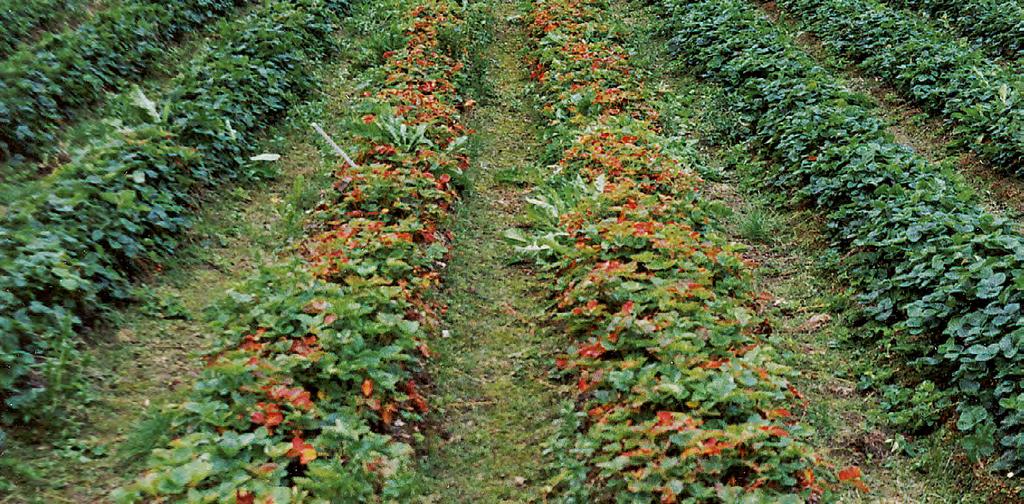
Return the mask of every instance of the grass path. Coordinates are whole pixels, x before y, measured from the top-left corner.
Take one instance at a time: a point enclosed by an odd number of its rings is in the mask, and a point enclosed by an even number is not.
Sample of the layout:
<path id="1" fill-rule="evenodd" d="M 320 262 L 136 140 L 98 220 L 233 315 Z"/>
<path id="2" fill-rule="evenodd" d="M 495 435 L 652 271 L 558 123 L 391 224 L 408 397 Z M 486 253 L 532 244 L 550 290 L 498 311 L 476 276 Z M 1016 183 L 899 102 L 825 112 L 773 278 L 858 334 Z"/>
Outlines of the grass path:
<path id="1" fill-rule="evenodd" d="M 551 433 L 552 418 L 557 415 L 556 390 L 545 378 L 555 338 L 542 332 L 543 301 L 539 296 L 543 288 L 529 272 L 509 264 L 514 252 L 503 238 L 504 231 L 524 219 L 523 195 L 526 189 L 517 183 L 536 161 L 538 125 L 531 114 L 533 107 L 525 95 L 528 76 L 520 49 L 528 43 L 516 19 L 516 3 L 503 0 L 491 3 L 495 39 L 486 50 L 488 96 L 481 98 L 473 122 L 480 138 L 474 167 L 470 170 L 471 186 L 458 213 L 454 254 L 446 276 L 446 290 L 438 295 L 448 304 L 446 336 L 432 346 L 437 355 L 434 362 L 434 417 L 445 432 L 427 436 L 431 444 L 425 466 L 434 483 L 429 492 L 434 502 L 470 502 L 475 503 L 526 502 L 541 483 L 542 443 Z"/>

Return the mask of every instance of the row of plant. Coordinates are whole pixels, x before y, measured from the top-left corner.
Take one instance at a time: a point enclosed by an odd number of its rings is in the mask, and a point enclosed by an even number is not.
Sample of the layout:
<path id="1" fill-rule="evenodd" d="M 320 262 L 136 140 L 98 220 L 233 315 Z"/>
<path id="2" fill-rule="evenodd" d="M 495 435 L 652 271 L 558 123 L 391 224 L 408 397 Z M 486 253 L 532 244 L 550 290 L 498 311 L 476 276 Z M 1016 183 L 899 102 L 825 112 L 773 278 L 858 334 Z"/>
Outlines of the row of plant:
<path id="1" fill-rule="evenodd" d="M 1019 314 L 1024 295 L 1024 240 L 1011 224 L 985 211 L 960 177 L 931 163 L 895 141 L 865 96 L 849 91 L 837 77 L 821 67 L 790 38 L 765 19 L 762 13 L 742 0 L 670 0 L 663 3 L 672 14 L 673 47 L 680 63 L 736 92 L 735 105 L 749 123 L 753 146 L 774 163 L 763 174 L 764 181 L 824 210 L 837 259 L 859 290 L 869 315 L 884 325 L 869 344 L 901 354 L 914 372 L 901 376 L 903 383 L 928 396 L 936 385 L 940 396 L 956 404 L 953 408 L 917 409 L 901 426 L 922 434 L 953 418 L 969 455 L 980 460 L 996 456 L 992 469 L 1018 468 L 1024 458 L 1024 351 L 1024 319 Z"/>
<path id="2" fill-rule="evenodd" d="M 990 54 L 1016 60 L 1024 56 L 1024 6 L 1017 0 L 886 0 L 889 4 L 918 11 L 949 24 L 959 32 L 981 45 L 983 49 Z"/>
<path id="3" fill-rule="evenodd" d="M 119 117 L 124 124 L 107 141 L 51 176 L 25 198 L 8 202 L 0 219 L 0 345 L 0 398 L 4 399 L 3 422 L 47 417 L 52 399 L 65 398 L 83 384 L 73 373 L 79 360 L 78 333 L 85 331 L 89 322 L 130 297 L 130 280 L 136 273 L 158 270 L 161 257 L 176 250 L 200 188 L 214 186 L 239 175 L 260 131 L 284 114 L 289 106 L 317 85 L 311 67 L 332 48 L 331 35 L 345 3 L 332 0 L 269 0 L 251 14 L 221 27 L 207 51 L 197 56 L 171 84 L 169 93 L 158 104 L 140 95 L 140 118 Z"/>
<path id="4" fill-rule="evenodd" d="M 6 57 L 12 53 L 24 42 L 32 39 L 36 33 L 54 26 L 64 19 L 75 18 L 83 14 L 90 2 L 89 0 L 0 0 L 0 13 L 3 19 L 3 23 L 0 27 L 0 58 Z"/>
<path id="5" fill-rule="evenodd" d="M 461 23 L 459 12 L 444 0 L 417 1 L 402 17 L 406 43 L 385 52 L 380 66 L 367 72 L 369 81 L 348 126 L 358 146 L 353 165 L 342 164 L 335 173 L 336 181 L 315 210 L 308 237 L 297 249 L 301 257 L 265 270 L 212 309 L 213 328 L 220 336 L 188 401 L 175 407 L 174 438 L 167 447 L 154 450 L 146 473 L 136 482 L 115 492 L 114 499 L 122 503 L 144 500 L 204 502 L 411 502 L 418 487 L 412 447 L 428 404 L 420 392 L 431 335 L 437 331 L 439 310 L 425 296 L 439 284 L 439 271 L 449 252 L 451 237 L 446 225 L 469 159 L 462 148 L 469 132 L 461 121 L 463 64 L 447 53 L 440 39 Z"/>
<path id="6" fill-rule="evenodd" d="M 1003 170 L 1019 174 L 1024 168 L 1024 77 L 1012 67 L 1003 67 L 989 60 L 985 54 L 926 22 L 904 12 L 881 5 L 877 0 L 779 0 L 777 5 L 800 18 L 828 48 L 856 62 L 860 68 L 892 85 L 926 110 L 943 116 L 952 122 L 965 145 Z"/>
<path id="7" fill-rule="evenodd" d="M 578 394 L 547 450 L 555 466 L 551 497 L 560 502 L 806 502 L 829 497 L 822 475 L 828 475 L 804 441 L 808 430 L 798 422 L 802 396 L 787 379 L 793 372 L 779 362 L 765 336 L 771 331 L 762 311 L 768 300 L 753 290 L 750 268 L 739 246 L 727 242 L 716 228 L 717 212 L 700 195 L 700 178 L 665 147 L 642 75 L 618 40 L 606 0 L 544 0 L 535 3 L 528 25 L 536 44 L 532 53 L 532 76 L 549 125 L 546 131 L 550 177 L 532 196 L 534 228 L 528 233 L 509 232 L 522 254 L 534 260 L 552 282 L 552 318 L 572 340 L 569 350 L 555 362 L 560 376 L 575 384 Z M 859 481 L 856 468 L 842 474 Z"/>
<path id="8" fill-rule="evenodd" d="M 86 107 L 99 102 L 107 92 L 123 89 L 127 83 L 141 78 L 167 53 L 168 47 L 189 33 L 201 29 L 249 0 L 184 0 L 166 3 L 143 0 L 133 0 L 105 9 L 77 27 L 58 33 L 46 34 L 37 42 L 22 47 L 0 64 L 0 158 L 17 157 L 35 158 L 58 149 L 57 132 L 68 122 L 87 111 Z"/>

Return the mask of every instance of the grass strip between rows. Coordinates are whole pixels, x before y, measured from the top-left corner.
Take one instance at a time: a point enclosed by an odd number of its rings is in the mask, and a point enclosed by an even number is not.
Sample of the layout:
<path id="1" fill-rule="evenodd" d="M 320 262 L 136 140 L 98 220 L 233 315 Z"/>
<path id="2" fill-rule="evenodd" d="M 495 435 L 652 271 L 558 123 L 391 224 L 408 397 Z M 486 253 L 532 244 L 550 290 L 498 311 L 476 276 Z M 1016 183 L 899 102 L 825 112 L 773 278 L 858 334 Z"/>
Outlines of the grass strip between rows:
<path id="1" fill-rule="evenodd" d="M 178 0 L 171 2 L 155 2 L 147 0 L 133 0 L 104 10 L 75 28 L 44 36 L 41 40 L 23 47 L 0 63 L 0 158 L 23 157 L 36 158 L 55 149 L 60 129 L 85 108 L 98 102 L 111 90 L 121 90 L 129 83 L 143 77 L 167 50 L 168 45 L 224 16 L 249 0 Z"/>
<path id="2" fill-rule="evenodd" d="M 244 503 L 265 502 L 411 502 L 420 478 L 414 469 L 412 447 L 428 404 L 417 388 L 423 384 L 423 359 L 430 356 L 428 341 L 438 325 L 438 311 L 424 296 L 439 285 L 439 273 L 452 239 L 445 225 L 469 161 L 463 150 L 468 132 L 460 116 L 463 64 L 447 54 L 441 40 L 460 23 L 458 13 L 443 0 L 416 1 L 405 19 L 407 44 L 385 52 L 383 66 L 369 71 L 370 84 L 356 107 L 351 129 L 359 145 L 355 166 L 342 166 L 336 173 L 336 182 L 316 211 L 309 238 L 299 248 L 299 257 L 263 271 L 214 308 L 214 327 L 221 337 L 189 401 L 179 406 L 172 430 L 177 437 L 167 448 L 154 450 L 149 471 L 135 483 L 116 492 L 116 500 L 128 502 L 143 500 Z"/>
<path id="3" fill-rule="evenodd" d="M 519 252 L 534 259 L 552 282 L 552 318 L 573 339 L 569 351 L 555 362 L 561 376 L 577 385 L 578 396 L 547 449 L 557 471 L 551 481 L 552 497 L 557 502 L 804 502 L 830 498 L 831 471 L 818 461 L 804 439 L 809 431 L 798 420 L 803 398 L 787 379 L 794 372 L 780 363 L 766 335 L 771 331 L 762 311 L 768 299 L 752 289 L 751 268 L 738 245 L 728 243 L 718 229 L 716 208 L 700 196 L 701 179 L 665 148 L 652 98 L 615 32 L 604 0 L 538 0 L 528 18 L 534 42 L 532 69 L 547 126 L 549 179 L 532 197 L 535 226 L 529 233 L 509 232 L 509 237 L 522 243 Z M 841 475 L 859 483 L 859 471 L 852 467 Z"/>
<path id="4" fill-rule="evenodd" d="M 954 125 L 960 142 L 1002 171 L 1021 175 L 1024 171 L 1024 77 L 1015 65 L 1002 66 L 990 60 L 986 54 L 909 13 L 882 5 L 876 0 L 778 0 L 778 6 L 796 16 L 830 49 L 853 61 L 867 73 L 879 77 L 931 113 L 939 114 Z"/>
<path id="5" fill-rule="evenodd" d="M 250 15 L 222 27 L 214 44 L 171 84 L 162 109 L 150 101 L 137 120 L 122 118 L 127 124 L 103 144 L 47 179 L 44 186 L 26 198 L 9 203 L 0 219 L 0 315 L 0 396 L 4 401 L 1 418 L 5 423 L 47 416 L 56 400 L 67 400 L 81 384 L 73 373 L 81 356 L 76 348 L 86 323 L 103 315 L 111 306 L 130 299 L 130 280 L 137 273 L 158 270 L 161 257 L 178 249 L 181 232 L 188 227 L 197 191 L 238 176 L 246 163 L 244 155 L 253 149 L 257 134 L 279 118 L 317 84 L 310 67 L 333 47 L 331 35 L 346 4 L 335 0 L 271 0 Z"/>
<path id="6" fill-rule="evenodd" d="M 925 434 L 953 417 L 969 455 L 983 460 L 998 454 L 990 468 L 1011 470 L 1024 460 L 1024 351 L 1024 319 L 1019 314 L 1024 295 L 1024 241 L 1011 224 L 986 212 L 957 175 L 940 169 L 895 141 L 865 96 L 852 92 L 836 77 L 821 67 L 753 6 L 740 0 L 671 0 L 664 3 L 672 14 L 673 48 L 681 63 L 735 92 L 734 107 L 749 120 L 754 147 L 775 163 L 762 174 L 765 183 L 790 192 L 825 211 L 837 260 L 860 290 L 869 314 L 887 328 L 865 328 L 865 334 L 879 337 L 873 344 L 890 348 L 904 357 L 914 371 L 901 378 L 924 396 L 936 395 L 956 404 L 956 415 L 948 408 L 918 408 L 902 428 Z"/>

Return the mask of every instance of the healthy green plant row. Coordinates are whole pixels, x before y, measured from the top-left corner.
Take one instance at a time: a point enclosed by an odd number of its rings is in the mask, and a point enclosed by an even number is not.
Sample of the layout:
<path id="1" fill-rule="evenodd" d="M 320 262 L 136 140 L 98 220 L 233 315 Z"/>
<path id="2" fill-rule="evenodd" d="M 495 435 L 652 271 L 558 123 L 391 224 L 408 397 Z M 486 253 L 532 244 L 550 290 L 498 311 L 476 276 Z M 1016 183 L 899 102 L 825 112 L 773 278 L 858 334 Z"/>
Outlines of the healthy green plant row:
<path id="1" fill-rule="evenodd" d="M 72 373 L 80 357 L 75 347 L 87 322 L 103 314 L 111 305 L 129 299 L 129 279 L 137 272 L 156 269 L 162 256 L 177 249 L 180 233 L 187 227 L 196 189 L 218 185 L 238 175 L 258 132 L 283 115 L 288 107 L 316 85 L 310 67 L 331 48 L 330 37 L 345 3 L 331 0 L 269 0 L 251 14 L 219 29 L 215 42 L 175 79 L 161 104 L 144 104 L 143 120 L 122 119 L 127 125 L 101 145 L 50 177 L 31 196 L 9 203 L 0 219 L 0 335 L 0 396 L 3 400 L 2 421 L 9 422 L 48 415 L 45 406 L 81 385 Z"/>
<path id="2" fill-rule="evenodd" d="M 248 0 L 182 0 L 171 2 L 135 0 L 106 9 L 78 27 L 56 34 L 46 34 L 40 41 L 23 47 L 0 64 L 0 158 L 19 156 L 34 158 L 55 150 L 58 139 L 57 132 L 87 107 L 100 101 L 107 92 L 123 89 L 127 83 L 142 77 L 169 47 L 185 34 L 199 30 Z"/>
<path id="3" fill-rule="evenodd" d="M 1024 297 L 1024 241 L 1011 224 L 986 212 L 957 175 L 945 172 L 894 141 L 864 95 L 853 93 L 765 19 L 760 11 L 740 0 L 667 0 L 664 5 L 672 12 L 673 47 L 682 63 L 737 92 L 735 105 L 749 120 L 755 146 L 775 164 L 763 174 L 765 182 L 792 192 L 825 211 L 834 245 L 844 254 L 839 260 L 860 290 L 872 316 L 890 327 L 883 335 L 921 373 L 919 391 L 926 392 L 935 384 L 956 404 L 956 425 L 970 454 L 981 459 L 998 454 L 993 469 L 1017 468 L 1024 459 L 1024 319 L 1019 311 Z M 937 408 L 913 420 L 913 427 L 923 431 L 935 427 L 950 411 Z"/>
<path id="4" fill-rule="evenodd" d="M 4 21 L 0 25 L 0 58 L 6 57 L 12 53 L 25 41 L 41 30 L 45 30 L 61 20 L 67 18 L 78 17 L 89 4 L 89 0 L 0 0 L 0 17 Z"/>
<path id="5" fill-rule="evenodd" d="M 886 0 L 891 5 L 916 10 L 948 23 L 961 33 L 980 45 L 987 53 L 1016 60 L 1024 56 L 1024 6 L 1018 0 Z"/>
<path id="6" fill-rule="evenodd" d="M 738 246 L 728 243 L 717 230 L 715 208 L 699 196 L 700 178 L 665 148 L 643 78 L 614 33 L 605 0 L 543 0 L 535 3 L 529 21 L 534 40 L 532 73 L 548 124 L 550 178 L 532 197 L 535 225 L 530 234 L 509 231 L 524 256 L 535 260 L 552 282 L 552 315 L 559 329 L 572 337 L 571 348 L 555 362 L 560 374 L 575 385 L 578 392 L 547 452 L 555 464 L 551 498 L 558 502 L 805 502 L 830 498 L 821 477 L 830 473 L 820 465 L 804 440 L 808 430 L 798 421 L 801 395 L 788 380 L 793 371 L 780 364 L 765 336 L 771 330 L 761 312 L 767 300 L 753 290 L 750 269 Z M 843 477 L 859 479 L 853 467 Z"/>
<path id="7" fill-rule="evenodd" d="M 265 270 L 212 309 L 213 327 L 221 337 L 188 401 L 175 408 L 174 439 L 167 447 L 154 450 L 146 475 L 113 495 L 118 502 L 333 503 L 380 502 L 414 502 L 417 485 L 412 446 L 428 404 L 419 391 L 430 337 L 438 331 L 438 308 L 424 297 L 439 284 L 439 272 L 452 240 L 445 226 L 469 159 L 462 149 L 468 132 L 461 122 L 459 89 L 465 81 L 461 64 L 444 50 L 439 38 L 460 28 L 460 12 L 443 0 L 416 1 L 401 17 L 407 42 L 384 53 L 384 61 L 367 72 L 369 84 L 347 129 L 355 133 L 359 147 L 355 166 L 339 165 L 335 183 L 317 208 L 308 239 L 299 247 L 302 257 Z"/>
<path id="8" fill-rule="evenodd" d="M 989 60 L 985 54 L 926 22 L 880 4 L 875 0 L 779 0 L 778 6 L 798 16 L 830 49 L 857 62 L 862 69 L 892 85 L 928 111 L 940 114 L 952 122 L 966 145 L 1002 170 L 1022 174 L 1024 169 L 1024 76 L 1013 66 L 1003 67 Z"/>

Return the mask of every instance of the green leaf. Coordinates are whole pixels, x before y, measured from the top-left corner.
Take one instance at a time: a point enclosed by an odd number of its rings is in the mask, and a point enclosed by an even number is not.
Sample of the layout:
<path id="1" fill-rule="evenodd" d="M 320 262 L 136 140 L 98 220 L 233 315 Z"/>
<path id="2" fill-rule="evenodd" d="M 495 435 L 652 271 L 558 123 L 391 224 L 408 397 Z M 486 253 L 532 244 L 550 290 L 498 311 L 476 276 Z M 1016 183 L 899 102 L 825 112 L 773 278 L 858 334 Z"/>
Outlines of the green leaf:
<path id="1" fill-rule="evenodd" d="M 999 272 L 988 276 L 983 279 L 978 283 L 977 292 L 977 296 L 982 299 L 989 299 L 998 296 L 1002 289 L 1001 288 L 1007 277 L 1006 273 Z"/>
<path id="2" fill-rule="evenodd" d="M 975 427 L 978 424 L 988 419 L 989 415 L 983 406 L 971 406 L 963 409 L 961 412 L 956 424 L 958 429 L 962 431 L 968 431 Z"/>

